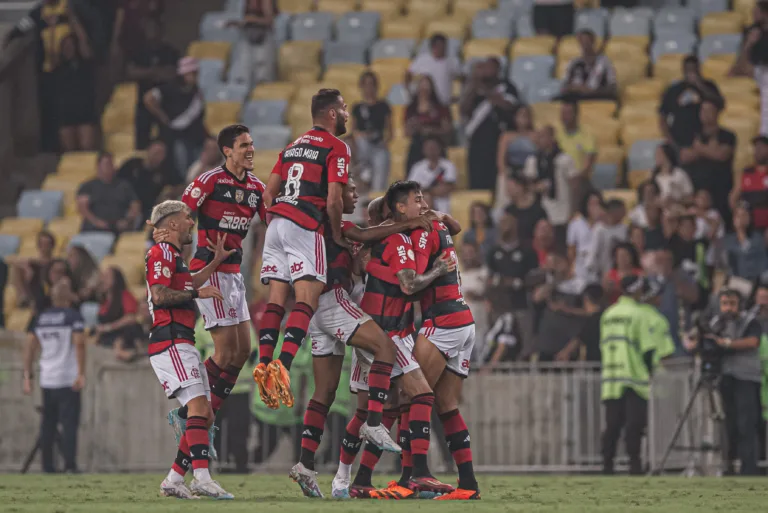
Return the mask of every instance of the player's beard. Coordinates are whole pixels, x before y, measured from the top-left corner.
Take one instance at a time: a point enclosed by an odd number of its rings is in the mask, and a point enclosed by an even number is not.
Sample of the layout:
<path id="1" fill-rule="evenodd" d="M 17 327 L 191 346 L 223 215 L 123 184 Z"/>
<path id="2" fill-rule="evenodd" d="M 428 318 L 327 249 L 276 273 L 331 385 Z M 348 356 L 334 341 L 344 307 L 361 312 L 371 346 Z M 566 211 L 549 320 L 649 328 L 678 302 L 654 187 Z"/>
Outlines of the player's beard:
<path id="1" fill-rule="evenodd" d="M 338 114 L 337 118 L 335 130 L 335 134 L 338 138 L 339 137 L 345 134 L 347 130 L 346 129 L 346 122 L 343 116 L 339 115 Z"/>
<path id="2" fill-rule="evenodd" d="M 193 241 L 193 233 L 191 229 L 190 231 L 185 234 L 182 241 L 182 245 L 187 245 L 192 243 Z"/>

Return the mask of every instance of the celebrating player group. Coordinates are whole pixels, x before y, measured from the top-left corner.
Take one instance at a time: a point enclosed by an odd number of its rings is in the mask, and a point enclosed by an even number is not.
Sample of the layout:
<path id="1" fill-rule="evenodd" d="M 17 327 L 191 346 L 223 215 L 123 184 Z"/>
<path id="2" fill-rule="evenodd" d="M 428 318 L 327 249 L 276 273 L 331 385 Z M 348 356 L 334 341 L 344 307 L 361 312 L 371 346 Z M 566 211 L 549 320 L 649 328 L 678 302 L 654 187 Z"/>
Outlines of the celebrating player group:
<path id="1" fill-rule="evenodd" d="M 161 488 L 163 495 L 184 498 L 206 497 L 233 499 L 211 476 L 208 469 L 215 414 L 227 398 L 251 352 L 244 281 L 240 269 L 242 242 L 256 214 L 267 224 L 260 281 L 269 287 L 268 303 L 259 330 L 259 361 L 252 373 L 262 400 L 270 409 L 294 406 L 289 373 L 294 357 L 307 335 L 311 338 L 315 391 L 305 410 L 300 459 L 288 473 L 307 497 L 323 497 L 314 469 L 314 459 L 341 376 L 346 344 L 354 347 L 350 387 L 357 395 L 357 412 L 347 426 L 331 493 L 336 498 L 469 500 L 480 498 L 472 463 L 469 432 L 458 408 L 463 380 L 467 375 L 475 334 L 474 319 L 461 294 L 453 237 L 462 229 L 450 216 L 428 209 L 417 182 L 395 181 L 383 197 L 373 199 L 368 208 L 368 229 L 343 220 L 342 215 L 352 213 L 358 200 L 355 184 L 349 176 L 350 147 L 339 138 L 346 132 L 348 109 L 338 89 L 322 89 L 312 98 L 313 127 L 281 152 L 265 186 L 253 174 L 253 141 L 246 126 L 235 125 L 224 128 L 217 139 L 226 164 L 201 175 L 187 187 L 181 201 L 165 201 L 154 208 L 150 219 L 155 243 L 146 256 L 146 275 L 153 326 L 150 336 L 150 361 L 167 396 L 182 405 L 168 414 L 177 436 L 178 455 Z M 436 408 L 460 476 L 456 488 L 432 477 L 427 463 L 432 409 Z M 380 490 L 372 486 L 371 474 L 383 451 L 402 454 L 402 477 Z M 214 341 L 215 353 L 203 363 L 194 345 L 194 306 L 195 302 Z M 188 269 L 181 256 L 182 247 L 193 241 L 194 212 L 198 219 L 197 250 Z M 281 353 L 274 355 L 291 291 L 296 302 L 286 320 Z M 413 302 L 420 304 L 423 323 L 419 333 L 415 333 Z M 356 279 L 365 281 L 362 299 L 351 296 Z M 352 479 L 351 466 L 362 447 L 363 453 L 356 477 Z M 397 443 L 389 434 L 396 420 L 399 424 Z M 188 488 L 184 476 L 191 466 L 194 476 Z"/>

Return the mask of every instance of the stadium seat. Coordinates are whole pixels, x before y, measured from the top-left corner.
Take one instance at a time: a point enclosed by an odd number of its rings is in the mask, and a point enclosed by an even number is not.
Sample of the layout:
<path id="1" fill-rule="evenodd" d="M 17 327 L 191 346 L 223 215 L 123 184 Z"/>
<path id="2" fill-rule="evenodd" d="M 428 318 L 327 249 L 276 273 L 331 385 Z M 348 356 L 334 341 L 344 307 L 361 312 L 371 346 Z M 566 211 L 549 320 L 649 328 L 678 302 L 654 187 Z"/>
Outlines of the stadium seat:
<path id="1" fill-rule="evenodd" d="M 252 100 L 246 104 L 241 114 L 241 122 L 247 126 L 264 125 L 282 125 L 285 121 L 285 115 L 288 105 L 288 101 L 284 100 Z"/>
<path id="2" fill-rule="evenodd" d="M 654 63 L 652 73 L 655 78 L 659 79 L 668 84 L 681 79 L 682 77 L 682 73 L 683 61 L 686 56 L 686 53 L 672 53 L 661 55 Z"/>
<path id="3" fill-rule="evenodd" d="M 320 68 L 319 64 L 322 47 L 322 43 L 314 41 L 289 41 L 280 46 L 279 52 L 278 65 L 280 77 L 285 80 L 296 81 L 298 71 L 316 72 L 319 74 Z"/>
<path id="4" fill-rule="evenodd" d="M 460 190 L 465 190 L 468 186 L 468 164 L 467 149 L 464 147 L 452 147 L 447 149 L 447 158 L 455 165 L 457 173 L 457 180 L 456 187 Z"/>
<path id="5" fill-rule="evenodd" d="M 534 27 L 532 19 L 530 15 L 525 15 L 518 17 L 514 23 L 514 29 L 515 37 L 522 38 L 528 38 L 536 36 L 536 31 Z"/>
<path id="6" fill-rule="evenodd" d="M 138 85 L 134 82 L 124 82 L 117 85 L 114 89 L 110 98 L 110 102 L 121 103 L 128 103 L 133 102 L 137 99 Z"/>
<path id="7" fill-rule="evenodd" d="M 652 175 L 652 171 L 649 169 L 628 170 L 627 174 L 627 184 L 630 189 L 634 190 L 638 190 L 643 183 L 651 179 Z"/>
<path id="8" fill-rule="evenodd" d="M 274 125 L 270 126 L 262 125 L 260 126 L 251 127 L 251 134 L 254 140 L 254 148 L 260 150 L 266 150 L 270 149 L 279 151 L 285 147 L 291 140 L 291 130 L 288 126 Z"/>
<path id="9" fill-rule="evenodd" d="M 629 102 L 625 102 L 619 112 L 619 120 L 621 121 L 622 125 L 637 122 L 637 120 L 647 120 L 650 118 L 656 118 L 658 115 L 658 109 L 660 102 L 660 98 L 655 99 L 641 100 L 636 100 Z"/>
<path id="10" fill-rule="evenodd" d="M 263 83 L 256 86 L 251 92 L 249 96 L 249 100 L 282 100 L 289 102 L 295 94 L 298 87 L 296 84 L 289 82 L 273 82 L 269 83 Z"/>
<path id="11" fill-rule="evenodd" d="M 408 19 L 425 21 L 443 18 L 447 16 L 450 0 L 431 0 L 427 1 L 413 0 L 409 0 L 406 6 Z"/>
<path id="12" fill-rule="evenodd" d="M 692 9 L 681 7 L 663 7 L 656 15 L 653 21 L 653 30 L 658 38 L 660 34 L 672 32 L 679 34 L 683 34 L 688 33 L 693 34 L 695 23 L 695 13 Z"/>
<path id="13" fill-rule="evenodd" d="M 416 42 L 412 39 L 380 39 L 373 44 L 370 51 L 370 60 L 373 62 L 379 59 L 398 58 L 403 58 L 410 59 L 414 52 Z"/>
<path id="14" fill-rule="evenodd" d="M 617 165 L 619 168 L 623 167 L 623 163 L 625 156 L 625 152 L 622 146 L 615 145 L 598 145 L 597 159 L 596 161 L 598 164 L 609 163 Z"/>
<path id="15" fill-rule="evenodd" d="M 756 0 L 733 0 L 732 3 L 733 11 L 740 13 L 747 24 L 750 24 L 754 22 L 753 15 L 753 11 L 756 4 Z"/>
<path id="16" fill-rule="evenodd" d="M 655 165 L 655 154 L 657 147 L 664 141 L 660 140 L 637 140 L 630 148 L 628 158 L 628 170 L 631 171 L 635 170 L 652 169 Z"/>
<path id="17" fill-rule="evenodd" d="M 82 224 L 82 219 L 78 216 L 73 216 L 69 217 L 52 219 L 48 224 L 47 229 L 57 237 L 57 243 L 56 254 L 61 254 L 66 248 L 70 238 L 76 235 L 80 232 Z"/>
<path id="18" fill-rule="evenodd" d="M 462 40 L 456 38 L 448 37 L 447 55 L 455 57 L 459 60 L 463 44 Z M 429 51 L 429 39 L 425 38 L 421 43 L 418 48 L 418 53 L 424 53 Z"/>
<path id="19" fill-rule="evenodd" d="M 199 33 L 202 40 L 209 41 L 222 41 L 234 43 L 240 39 L 241 33 L 240 29 L 236 27 L 227 27 L 228 22 L 239 19 L 231 13 L 227 12 L 208 12 L 203 15 L 200 25 Z"/>
<path id="20" fill-rule="evenodd" d="M 466 20 L 460 17 L 456 18 L 446 18 L 429 21 L 426 25 L 424 36 L 428 38 L 435 34 L 444 34 L 446 37 L 462 41 L 467 37 L 468 27 Z"/>
<path id="21" fill-rule="evenodd" d="M 238 16 L 242 16 L 245 8 L 245 4 L 246 0 L 226 0 L 224 10 L 229 13 Z"/>
<path id="22" fill-rule="evenodd" d="M 646 79 L 648 72 L 648 67 L 649 59 L 646 53 L 641 53 L 634 56 L 629 54 L 619 59 L 613 59 L 613 64 L 616 75 L 618 87 L 620 94 L 628 86 Z"/>
<path id="23" fill-rule="evenodd" d="M 651 48 L 651 57 L 654 62 L 661 56 L 667 54 L 687 54 L 692 53 L 697 43 L 696 36 L 692 34 L 668 32 L 664 32 L 657 37 Z"/>
<path id="24" fill-rule="evenodd" d="M 86 232 L 77 234 L 70 238 L 68 247 L 77 246 L 83 246 L 91 255 L 95 261 L 99 262 L 107 255 L 111 252 L 111 248 L 115 241 L 115 234 L 107 232 Z"/>
<path id="25" fill-rule="evenodd" d="M 624 89 L 622 98 L 625 102 L 646 101 L 652 100 L 657 102 L 666 87 L 666 83 L 659 79 L 651 78 L 634 83 L 629 85 Z"/>
<path id="26" fill-rule="evenodd" d="M 598 146 L 606 145 L 613 146 L 619 143 L 619 135 L 621 131 L 621 125 L 619 121 L 611 117 L 602 117 L 595 115 L 584 115 L 585 110 L 581 110 L 581 123 L 588 133 L 593 135 Z"/>
<path id="27" fill-rule="evenodd" d="M 519 57 L 535 55 L 551 55 L 555 44 L 555 38 L 551 36 L 537 36 L 528 38 L 521 38 L 514 41 L 509 52 L 509 57 L 512 61 Z"/>
<path id="28" fill-rule="evenodd" d="M 698 48 L 698 55 L 701 62 L 705 61 L 711 56 L 725 54 L 737 54 L 740 50 L 742 38 L 740 34 L 717 34 L 708 36 L 702 38 Z"/>
<path id="29" fill-rule="evenodd" d="M 629 124 L 622 126 L 621 133 L 621 138 L 625 147 L 631 148 L 636 141 L 651 139 L 659 139 L 663 137 L 660 131 L 658 120 L 654 119 L 646 123 Z"/>
<path id="30" fill-rule="evenodd" d="M 590 180 L 592 185 L 597 189 L 602 191 L 603 190 L 615 188 L 618 184 L 619 172 L 619 165 L 612 163 L 597 163 L 594 167 Z"/>
<path id="31" fill-rule="evenodd" d="M 9 256 L 17 253 L 21 243 L 21 238 L 17 235 L 15 235 L 0 233 L 0 258 L 4 259 Z"/>
<path id="32" fill-rule="evenodd" d="M 462 73 L 467 76 L 470 76 L 474 67 L 477 63 L 485 61 L 490 56 L 495 56 L 500 61 L 499 78 L 505 78 L 508 65 L 507 58 L 504 56 L 497 56 L 499 54 L 493 53 L 487 53 L 483 52 L 481 56 L 474 56 L 466 59 L 462 66 Z M 459 95 L 463 87 L 462 81 L 454 81 L 454 94 Z"/>
<path id="33" fill-rule="evenodd" d="M 495 4 L 495 0 L 454 0 L 452 7 L 453 15 L 466 18 L 473 18 L 479 11 L 486 10 L 493 8 Z"/>
<path id="34" fill-rule="evenodd" d="M 80 171 L 87 168 L 90 172 L 95 172 L 96 168 L 98 154 L 95 152 L 67 152 L 62 155 L 57 167 L 57 173 L 66 174 L 72 170 Z"/>
<path id="35" fill-rule="evenodd" d="M 534 0 L 498 0 L 498 4 L 497 8 L 504 13 L 509 13 L 517 16 L 530 14 L 533 8 Z"/>
<path id="36" fill-rule="evenodd" d="M 227 63 L 232 44 L 228 42 L 218 41 L 194 41 L 189 44 L 187 51 L 187 55 L 200 59 L 217 59 Z"/>
<path id="37" fill-rule="evenodd" d="M 533 119 L 537 127 L 541 127 L 548 124 L 559 125 L 560 119 L 561 104 L 558 102 L 540 102 L 531 104 L 531 108 L 533 112 Z"/>
<path id="38" fill-rule="evenodd" d="M 409 104 L 411 98 L 408 90 L 403 83 L 398 84 L 394 84 L 390 89 L 386 97 L 387 100 L 390 105 L 400 105 L 404 106 Z"/>
<path id="39" fill-rule="evenodd" d="M 418 40 L 422 38 L 425 24 L 424 20 L 414 20 L 404 17 L 399 17 L 383 20 L 380 27 L 380 38 L 388 40 L 411 39 Z"/>
<path id="40" fill-rule="evenodd" d="M 556 53 L 558 62 L 569 62 L 574 59 L 581 56 L 582 52 L 581 47 L 576 36 L 565 36 L 560 39 L 556 49 Z M 600 48 L 603 43 L 602 39 L 598 37 L 595 42 L 595 47 Z"/>
<path id="41" fill-rule="evenodd" d="M 544 82 L 552 78 L 555 65 L 555 58 L 551 55 L 533 55 L 518 57 L 512 62 L 508 76 L 509 80 L 522 86 L 530 85 Z"/>
<path id="42" fill-rule="evenodd" d="M 559 80 L 550 78 L 539 82 L 537 82 L 526 85 L 523 89 L 523 94 L 527 103 L 532 104 L 547 102 L 551 102 L 559 95 L 562 88 L 562 82 Z"/>
<path id="43" fill-rule="evenodd" d="M 345 97 L 348 92 L 350 84 L 357 84 L 362 73 L 367 70 L 367 66 L 363 65 L 347 63 L 343 63 L 327 67 L 321 82 L 329 87 L 333 86 L 345 92 Z"/>
<path id="44" fill-rule="evenodd" d="M 326 67 L 333 64 L 348 63 L 365 64 L 367 55 L 368 45 L 367 41 L 354 44 L 349 42 L 335 41 L 327 41 L 324 43 L 323 58 L 323 62 Z"/>
<path id="45" fill-rule="evenodd" d="M 483 10 L 475 13 L 471 26 L 471 35 L 473 40 L 492 39 L 508 39 L 512 37 L 513 33 L 512 16 L 496 10 Z"/>
<path id="46" fill-rule="evenodd" d="M 34 314 L 33 309 L 31 308 L 23 308 L 19 309 L 14 309 L 6 320 L 5 328 L 10 331 L 21 332 L 26 332 Z"/>
<path id="47" fill-rule="evenodd" d="M 360 11 L 367 11 L 378 12 L 381 16 L 382 21 L 388 19 L 399 17 L 402 15 L 404 0 L 361 0 L 360 5 Z"/>
<path id="48" fill-rule="evenodd" d="M 460 193 L 462 194 L 453 194 L 450 198 L 450 208 L 452 216 L 463 226 L 470 226 L 470 205 L 476 202 L 480 202 L 489 205 L 493 204 L 493 192 L 489 190 L 467 190 Z M 455 238 L 458 241 L 460 237 Z"/>
<path id="49" fill-rule="evenodd" d="M 728 34 L 740 35 L 743 27 L 743 20 L 740 14 L 733 12 L 719 12 L 705 15 L 699 22 L 699 33 L 702 38 L 713 35 Z"/>
<path id="50" fill-rule="evenodd" d="M 751 95 L 756 93 L 756 82 L 750 77 L 729 77 L 717 83 L 722 95 L 727 99 L 732 96 Z"/>
<path id="51" fill-rule="evenodd" d="M 329 12 L 337 15 L 341 15 L 356 10 L 357 4 L 357 0 L 316 0 L 315 9 L 320 12 Z"/>
<path id="52" fill-rule="evenodd" d="M 89 302 L 85 302 L 80 305 L 80 314 L 83 319 L 84 325 L 88 328 L 96 326 L 98 323 L 98 318 L 100 306 L 98 302 L 93 301 Z"/>
<path id="53" fill-rule="evenodd" d="M 606 21 L 608 17 L 608 11 L 604 9 L 578 9 L 574 19 L 574 32 L 586 29 L 590 30 L 596 34 L 601 39 L 605 37 L 606 29 Z"/>
<path id="54" fill-rule="evenodd" d="M 234 101 L 232 102 L 213 102 L 206 105 L 205 123 L 208 128 L 210 133 L 217 133 L 217 131 L 211 130 L 211 127 L 218 126 L 225 126 L 237 123 L 240 117 L 240 112 L 242 108 L 242 101 Z"/>
<path id="55" fill-rule="evenodd" d="M 250 87 L 244 84 L 229 83 L 216 83 L 218 84 L 213 84 L 204 90 L 205 99 L 207 103 L 224 102 L 237 102 L 242 103 L 248 94 Z"/>
<path id="56" fill-rule="evenodd" d="M 43 219 L 46 223 L 52 219 L 61 215 L 63 196 L 62 191 L 42 190 L 28 190 L 23 191 L 17 203 L 17 216 L 20 218 L 38 218 Z"/>
<path id="57" fill-rule="evenodd" d="M 135 132 L 132 130 L 128 132 L 110 133 L 105 139 L 105 149 L 114 155 L 123 154 L 134 151 L 136 147 L 135 140 Z M 115 166 L 119 165 L 115 159 Z"/>
<path id="58" fill-rule="evenodd" d="M 15 235 L 23 238 L 27 236 L 34 235 L 43 229 L 44 220 L 41 218 L 6 217 L 0 221 L 0 234 L 9 235 Z"/>
<path id="59" fill-rule="evenodd" d="M 701 19 L 705 15 L 711 13 L 728 11 L 729 7 L 728 4 L 729 4 L 728 0 L 689 0 L 688 5 L 693 9 L 696 14 L 697 18 Z"/>
<path id="60" fill-rule="evenodd" d="M 201 59 L 199 62 L 198 85 L 204 91 L 215 84 L 219 83 L 223 80 L 225 64 L 223 60 L 213 59 Z"/>
<path id="61" fill-rule="evenodd" d="M 722 79 L 727 77 L 735 62 L 737 57 L 736 54 L 724 54 L 722 55 L 715 55 L 710 57 L 701 64 L 701 72 L 704 77 L 711 79 L 717 82 Z"/>
<path id="62" fill-rule="evenodd" d="M 273 26 L 274 36 L 275 40 L 280 44 L 281 44 L 289 39 L 289 36 L 291 13 L 281 12 L 277 14 L 274 20 Z"/>
<path id="63" fill-rule="evenodd" d="M 333 13 L 325 12 L 306 12 L 294 16 L 290 22 L 290 31 L 291 39 L 295 41 L 325 41 L 331 39 L 334 20 L 335 18 Z"/>
<path id="64" fill-rule="evenodd" d="M 278 11 L 296 14 L 294 13 L 306 13 L 310 11 L 313 7 L 315 0 L 278 0 Z"/>
<path id="65" fill-rule="evenodd" d="M 497 56 L 506 61 L 505 56 L 507 52 L 507 47 L 509 43 L 509 39 L 474 39 L 469 41 L 464 45 L 463 54 L 465 64 L 465 68 L 470 69 L 466 65 L 466 61 L 479 58 L 484 59 L 490 56 Z"/>
<path id="66" fill-rule="evenodd" d="M 336 32 L 338 41 L 355 44 L 360 43 L 369 43 L 378 39 L 379 26 L 381 15 L 376 12 L 349 12 L 341 17 L 336 23 Z"/>
<path id="67" fill-rule="evenodd" d="M 609 32 L 612 37 L 621 36 L 642 36 L 647 37 L 650 31 L 651 17 L 646 13 L 636 9 L 629 10 L 623 9 L 616 9 L 611 17 L 609 21 Z"/>

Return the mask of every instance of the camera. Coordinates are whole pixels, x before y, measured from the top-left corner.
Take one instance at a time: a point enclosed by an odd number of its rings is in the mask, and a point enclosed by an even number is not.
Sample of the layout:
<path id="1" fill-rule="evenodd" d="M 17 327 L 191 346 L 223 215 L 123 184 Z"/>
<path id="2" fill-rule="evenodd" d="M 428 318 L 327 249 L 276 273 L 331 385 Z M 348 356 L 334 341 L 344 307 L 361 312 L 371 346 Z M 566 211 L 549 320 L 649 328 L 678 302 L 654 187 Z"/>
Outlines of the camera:
<path id="1" fill-rule="evenodd" d="M 698 338 L 699 342 L 697 351 L 701 358 L 702 368 L 702 372 L 707 376 L 713 377 L 721 375 L 722 365 L 722 360 L 725 353 L 724 349 L 718 344 L 717 339 L 724 336 L 726 325 L 725 318 L 721 315 L 716 314 L 708 316 L 703 315 L 698 318 L 691 337 Z"/>

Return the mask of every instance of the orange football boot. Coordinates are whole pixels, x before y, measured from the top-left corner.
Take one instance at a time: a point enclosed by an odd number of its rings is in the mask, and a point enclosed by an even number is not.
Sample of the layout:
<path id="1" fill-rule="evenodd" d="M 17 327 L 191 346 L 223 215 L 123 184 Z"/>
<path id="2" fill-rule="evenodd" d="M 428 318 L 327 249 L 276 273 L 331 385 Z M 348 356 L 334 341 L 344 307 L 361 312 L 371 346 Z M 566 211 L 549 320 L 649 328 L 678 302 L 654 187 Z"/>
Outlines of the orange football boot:
<path id="1" fill-rule="evenodd" d="M 447 494 L 435 497 L 433 500 L 479 500 L 481 499 L 479 490 L 469 490 L 458 488 L 453 491 Z"/>
<path id="2" fill-rule="evenodd" d="M 410 478 L 408 485 L 409 489 L 418 494 L 418 497 L 424 499 L 430 499 L 453 492 L 455 488 L 449 484 L 443 483 L 431 476 L 423 476 L 423 477 Z"/>
<path id="3" fill-rule="evenodd" d="M 284 366 L 280 360 L 276 359 L 271 362 L 267 367 L 267 373 L 270 378 L 266 383 L 268 391 L 272 397 L 278 397 L 283 404 L 288 407 L 293 407 L 294 403 L 294 397 L 290 385 L 291 382 L 289 372 Z"/>
<path id="4" fill-rule="evenodd" d="M 253 369 L 252 376 L 258 387 L 259 394 L 262 401 L 269 409 L 278 409 L 279 405 L 277 397 L 270 394 L 270 388 L 268 381 L 272 381 L 267 371 L 267 367 L 264 363 L 260 363 Z"/>
<path id="5" fill-rule="evenodd" d="M 382 500 L 399 500 L 411 498 L 414 496 L 414 491 L 399 485 L 397 481 L 389 481 L 387 488 L 376 490 L 370 492 L 370 498 Z"/>

